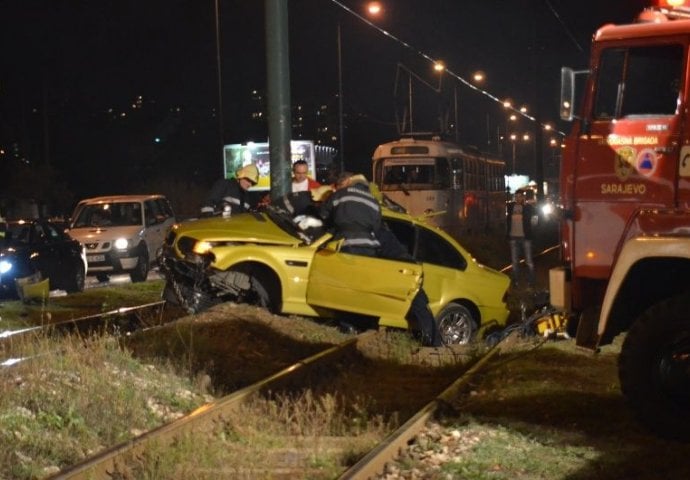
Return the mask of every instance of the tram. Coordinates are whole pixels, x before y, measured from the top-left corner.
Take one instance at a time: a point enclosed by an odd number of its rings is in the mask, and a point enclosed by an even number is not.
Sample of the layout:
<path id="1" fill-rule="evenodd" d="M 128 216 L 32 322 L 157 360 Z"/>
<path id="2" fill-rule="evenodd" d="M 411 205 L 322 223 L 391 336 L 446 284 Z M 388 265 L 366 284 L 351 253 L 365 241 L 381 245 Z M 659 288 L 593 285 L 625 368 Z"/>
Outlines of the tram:
<path id="1" fill-rule="evenodd" d="M 505 176 L 505 162 L 471 147 L 464 147 L 429 134 L 415 134 L 390 142 L 379 145 L 373 155 L 373 181 L 386 196 L 415 216 L 427 215 L 429 221 L 456 237 L 474 233 L 495 232 L 505 228 L 505 209 L 506 199 Z"/>

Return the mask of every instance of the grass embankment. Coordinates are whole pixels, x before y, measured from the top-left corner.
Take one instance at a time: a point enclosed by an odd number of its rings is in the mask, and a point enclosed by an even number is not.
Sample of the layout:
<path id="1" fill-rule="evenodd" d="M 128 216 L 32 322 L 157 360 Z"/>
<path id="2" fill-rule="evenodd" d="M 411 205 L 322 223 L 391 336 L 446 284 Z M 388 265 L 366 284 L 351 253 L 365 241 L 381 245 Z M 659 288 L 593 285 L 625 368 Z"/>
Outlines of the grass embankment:
<path id="1" fill-rule="evenodd" d="M 163 280 L 157 280 L 133 284 L 125 284 L 103 288 L 92 288 L 84 291 L 63 296 L 45 298 L 41 300 L 32 300 L 26 303 L 18 300 L 5 300 L 0 303 L 0 332 L 4 331 L 43 325 L 74 319 L 90 315 L 108 312 L 120 308 L 155 302 L 160 300 L 163 287 Z"/>
<path id="2" fill-rule="evenodd" d="M 533 350 L 534 342 L 518 342 L 514 350 L 506 354 L 479 376 L 468 391 L 457 400 L 454 406 L 459 414 L 443 419 L 404 456 L 395 468 L 402 478 L 412 478 L 409 473 L 415 469 L 425 472 L 426 479 L 554 479 L 582 480 L 597 479 L 690 479 L 690 465 L 687 460 L 690 446 L 657 438 L 642 429 L 624 403 L 617 376 L 617 358 L 621 343 L 606 347 L 597 355 L 576 348 L 573 340 L 562 341 L 550 341 Z"/>

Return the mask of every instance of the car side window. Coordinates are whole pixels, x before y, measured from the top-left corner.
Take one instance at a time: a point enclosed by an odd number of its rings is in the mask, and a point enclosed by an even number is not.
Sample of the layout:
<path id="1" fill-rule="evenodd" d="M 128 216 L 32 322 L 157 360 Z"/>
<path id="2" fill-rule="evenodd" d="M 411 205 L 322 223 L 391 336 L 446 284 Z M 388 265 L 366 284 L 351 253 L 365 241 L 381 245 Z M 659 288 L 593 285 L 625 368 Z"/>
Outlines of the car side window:
<path id="1" fill-rule="evenodd" d="M 47 243 L 47 237 L 42 227 L 38 224 L 34 224 L 31 228 L 30 238 L 29 243 L 37 245 Z"/>
<path id="2" fill-rule="evenodd" d="M 454 246 L 445 239 L 431 230 L 424 228 L 419 228 L 416 255 L 416 259 L 422 262 L 460 270 L 465 270 L 467 266 L 467 261 Z"/>
<path id="3" fill-rule="evenodd" d="M 415 230 L 414 226 L 408 223 L 389 219 L 385 219 L 384 222 L 395 236 L 405 247 L 410 255 L 414 255 L 415 237 Z"/>
<path id="4" fill-rule="evenodd" d="M 45 223 L 42 227 L 47 242 L 54 243 L 60 241 L 62 238 L 62 234 L 53 226 Z"/>

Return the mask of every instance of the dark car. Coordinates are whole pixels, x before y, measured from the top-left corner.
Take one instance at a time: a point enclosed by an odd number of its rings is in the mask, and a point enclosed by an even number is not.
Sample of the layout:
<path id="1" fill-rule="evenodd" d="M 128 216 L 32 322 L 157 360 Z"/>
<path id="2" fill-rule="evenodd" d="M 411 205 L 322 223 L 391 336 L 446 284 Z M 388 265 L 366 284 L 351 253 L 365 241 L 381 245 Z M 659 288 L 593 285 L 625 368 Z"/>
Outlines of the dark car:
<path id="1" fill-rule="evenodd" d="M 70 292 L 82 291 L 84 287 L 86 269 L 84 249 L 80 242 L 72 238 L 54 223 L 42 220 L 33 220 L 29 221 L 16 221 L 8 222 L 0 227 L 0 295 L 14 295 L 18 294 L 15 280 L 28 277 L 35 281 L 48 278 L 50 289 L 60 289 Z"/>

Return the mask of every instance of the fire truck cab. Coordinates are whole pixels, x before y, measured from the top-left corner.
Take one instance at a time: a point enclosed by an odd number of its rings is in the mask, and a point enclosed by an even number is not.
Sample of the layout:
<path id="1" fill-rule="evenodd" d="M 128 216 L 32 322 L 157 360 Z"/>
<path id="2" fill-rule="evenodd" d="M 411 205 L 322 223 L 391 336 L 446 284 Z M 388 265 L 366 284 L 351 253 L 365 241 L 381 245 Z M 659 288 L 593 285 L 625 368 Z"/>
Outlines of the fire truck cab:
<path id="1" fill-rule="evenodd" d="M 561 168 L 560 187 L 562 265 L 550 273 L 551 304 L 572 311 L 571 318 L 577 318 L 577 344 L 596 350 L 627 330 L 619 360 L 619 373 L 622 391 L 640 419 L 659 434 L 675 438 L 690 439 L 690 9 L 681 0 L 668 0 L 643 12 L 634 24 L 602 26 L 594 35 L 588 72 L 562 68 L 561 118 L 573 121 L 573 127 L 566 141 Z M 573 109 L 577 97 L 581 106 L 577 112 Z"/>

